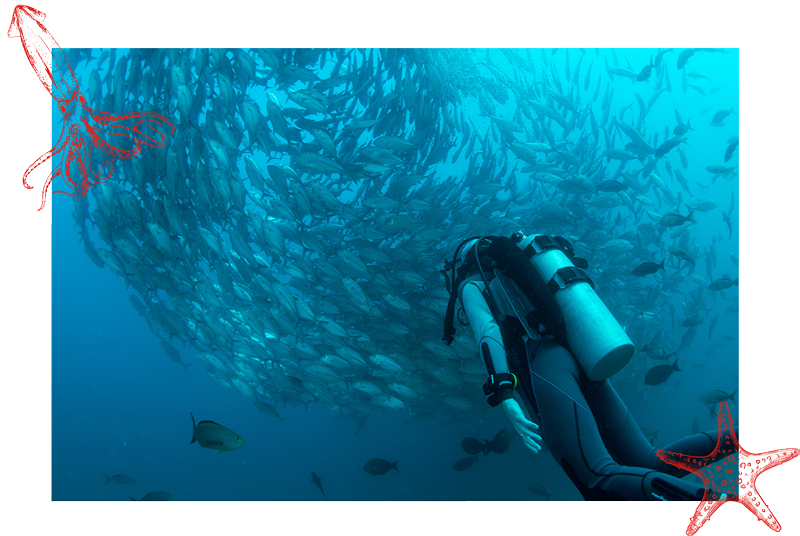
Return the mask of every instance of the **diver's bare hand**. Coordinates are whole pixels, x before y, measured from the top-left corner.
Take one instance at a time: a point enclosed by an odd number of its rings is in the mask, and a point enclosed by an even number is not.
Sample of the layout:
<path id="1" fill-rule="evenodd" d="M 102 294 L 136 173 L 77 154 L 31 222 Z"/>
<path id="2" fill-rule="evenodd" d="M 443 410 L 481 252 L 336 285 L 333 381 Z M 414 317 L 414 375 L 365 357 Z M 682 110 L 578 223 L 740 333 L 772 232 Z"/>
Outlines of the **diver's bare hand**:
<path id="1" fill-rule="evenodd" d="M 536 432 L 540 427 L 527 419 L 521 409 L 518 402 L 515 399 L 511 398 L 502 402 L 502 407 L 515 429 L 521 436 L 525 446 L 535 453 L 541 452 L 542 448 L 539 443 L 542 439 Z"/>

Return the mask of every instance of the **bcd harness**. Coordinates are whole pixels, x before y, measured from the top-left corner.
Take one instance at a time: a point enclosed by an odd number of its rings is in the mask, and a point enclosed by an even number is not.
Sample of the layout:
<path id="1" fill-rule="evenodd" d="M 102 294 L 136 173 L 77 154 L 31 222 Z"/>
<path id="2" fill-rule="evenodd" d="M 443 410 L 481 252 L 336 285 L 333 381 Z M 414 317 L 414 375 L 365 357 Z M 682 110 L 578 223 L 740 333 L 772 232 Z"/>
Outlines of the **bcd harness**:
<path id="1" fill-rule="evenodd" d="M 570 243 L 564 238 L 539 235 L 522 251 L 513 238 L 495 236 L 471 237 L 464 241 L 456 248 L 452 262 L 446 260 L 443 272 L 450 297 L 445 315 L 443 340 L 449 345 L 453 342 L 455 307 L 459 287 L 466 278 L 480 273 L 485 286 L 484 296 L 491 312 L 501 329 L 505 347 L 509 345 L 503 323 L 498 321 L 501 317 L 497 303 L 490 289 L 490 282 L 502 272 L 513 275 L 512 279 L 534 307 L 524 318 L 519 318 L 520 323 L 526 322 L 534 330 L 524 329 L 536 339 L 543 337 L 554 338 L 562 345 L 568 347 L 563 315 L 554 297 L 555 292 L 577 281 L 586 281 L 591 285 L 591 281 L 584 271 L 588 264 L 585 259 L 576 257 Z M 512 374 L 496 374 L 487 347 L 480 350 L 490 377 L 483 386 L 484 393 L 488 396 L 487 402 L 493 407 L 512 396 L 512 391 L 517 385 L 517 378 Z M 549 282 L 545 282 L 530 260 L 533 255 L 552 248 L 559 248 L 575 266 L 560 268 Z M 462 265 L 456 269 L 457 259 L 464 245 L 473 240 L 478 240 L 465 256 Z M 484 271 L 482 259 L 491 263 L 495 269 Z M 484 245 L 483 241 L 489 241 L 489 245 Z"/>

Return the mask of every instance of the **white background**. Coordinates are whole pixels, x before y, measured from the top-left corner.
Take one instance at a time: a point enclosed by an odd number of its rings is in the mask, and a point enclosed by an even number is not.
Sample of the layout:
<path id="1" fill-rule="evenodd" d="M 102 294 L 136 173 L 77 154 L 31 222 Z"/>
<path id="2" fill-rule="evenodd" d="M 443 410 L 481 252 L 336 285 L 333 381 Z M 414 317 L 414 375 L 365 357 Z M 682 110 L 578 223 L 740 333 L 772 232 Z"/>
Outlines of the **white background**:
<path id="1" fill-rule="evenodd" d="M 798 136 L 797 32 L 791 16 L 777 8 L 778 2 L 751 3 L 745 12 L 733 2 L 549 2 L 492 1 L 483 3 L 423 1 L 367 2 L 180 2 L 187 10 L 162 2 L 49 2 L 32 6 L 48 14 L 44 24 L 63 47 L 315 47 L 740 47 L 741 97 L 739 123 L 744 150 L 740 159 L 740 333 L 740 426 L 746 450 L 756 452 L 800 446 L 797 427 L 798 291 L 796 228 L 798 215 L 796 151 Z M 50 503 L 50 283 L 50 204 L 38 213 L 46 170 L 40 169 L 29 181 L 35 189 L 25 190 L 20 179 L 27 166 L 50 147 L 50 97 L 33 72 L 18 39 L 4 39 L 0 43 L 3 130 L 0 134 L 1 195 L 0 324 L 4 351 L 0 384 L 0 498 L 2 531 L 7 534 L 180 534 L 281 533 L 352 534 L 557 534 L 683 535 L 696 505 L 688 503 L 215 503 Z M 791 461 L 760 476 L 758 489 L 788 534 L 800 534 L 800 512 L 789 495 L 800 474 L 800 461 Z M 727 504 L 698 532 L 703 536 L 730 534 L 770 534 L 770 530 L 741 505 Z M 15 4 L 4 2 L 1 12 L 9 23 Z"/>

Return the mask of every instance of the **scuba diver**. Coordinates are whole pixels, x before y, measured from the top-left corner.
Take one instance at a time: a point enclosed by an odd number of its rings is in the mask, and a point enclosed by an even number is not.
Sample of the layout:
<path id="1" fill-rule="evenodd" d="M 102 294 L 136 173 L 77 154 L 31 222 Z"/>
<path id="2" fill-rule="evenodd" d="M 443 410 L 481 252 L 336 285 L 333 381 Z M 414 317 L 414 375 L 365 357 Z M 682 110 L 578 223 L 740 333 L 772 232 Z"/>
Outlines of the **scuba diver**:
<path id="1" fill-rule="evenodd" d="M 469 238 L 460 244 L 443 271 L 450 294 L 443 339 L 448 345 L 453 342 L 456 298 L 462 303 L 457 316 L 462 325 L 471 325 L 478 348 L 489 377 L 483 387 L 489 406 L 501 406 L 526 446 L 535 453 L 541 452 L 539 428 L 522 410 L 518 397 L 530 416 L 537 414 L 548 449 L 586 500 L 702 500 L 705 486 L 678 478 L 689 473 L 660 460 L 607 378 L 626 366 L 635 348 L 619 324 L 594 291 L 592 281 L 583 269 L 588 267 L 586 260 L 576 257 L 570 243 L 561 237 L 516 233 L 510 237 L 493 236 Z M 663 449 L 694 456 L 710 455 L 717 443 L 716 432 L 695 434 L 668 445 Z"/>

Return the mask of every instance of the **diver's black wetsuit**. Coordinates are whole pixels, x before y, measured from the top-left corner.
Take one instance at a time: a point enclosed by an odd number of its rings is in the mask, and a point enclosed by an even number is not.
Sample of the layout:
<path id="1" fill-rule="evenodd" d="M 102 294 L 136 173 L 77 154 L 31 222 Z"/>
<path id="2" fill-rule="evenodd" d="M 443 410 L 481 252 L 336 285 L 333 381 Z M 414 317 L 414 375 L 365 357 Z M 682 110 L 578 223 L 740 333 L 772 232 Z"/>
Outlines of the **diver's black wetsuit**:
<path id="1" fill-rule="evenodd" d="M 524 389 L 527 398 L 531 389 L 535 403 L 531 407 L 540 417 L 545 440 L 554 458 L 573 482 L 586 500 L 699 500 L 703 498 L 704 486 L 679 479 L 688 473 L 657 458 L 656 450 L 646 439 L 625 405 L 608 380 L 595 382 L 588 379 L 571 353 L 553 340 L 544 339 L 528 362 L 530 382 Z M 717 431 L 696 434 L 670 444 L 663 449 L 697 457 L 711 454 L 717 444 Z M 515 347 L 515 353 L 524 347 L 520 344 Z M 522 375 L 528 371 L 517 371 Z"/>
<path id="2" fill-rule="evenodd" d="M 553 456 L 586 500 L 699 500 L 703 498 L 704 486 L 679 479 L 688 472 L 661 461 L 608 380 L 597 382 L 589 380 L 571 352 L 556 341 L 565 339 L 563 328 L 560 340 L 558 327 L 546 331 L 557 333 L 555 339 L 544 338 L 537 344 L 528 338 L 519 318 L 509 316 L 497 323 L 497 313 L 488 311 L 493 300 L 485 285 L 478 285 L 480 292 L 470 291 L 470 300 L 486 299 L 486 303 L 470 302 L 475 318 L 469 318 L 474 330 L 481 324 L 476 337 L 490 375 L 507 370 L 515 374 L 520 384 L 517 388 L 530 412 L 537 414 L 541 420 L 543 436 Z M 530 299 L 548 298 L 547 291 L 532 289 L 538 282 L 530 274 L 531 264 L 508 238 L 495 237 L 485 255 L 515 281 Z M 717 431 L 693 435 L 668 445 L 663 449 L 694 456 L 705 456 L 712 453 L 717 443 Z M 452 289 L 463 302 L 466 285 L 476 271 L 465 263 L 458 279 L 453 277 Z M 490 349 L 483 341 L 496 340 L 482 335 L 489 334 L 488 322 L 493 316 L 502 333 L 502 348 Z M 451 333 L 454 299 L 452 295 L 447 314 L 444 341 Z M 539 302 L 542 311 L 555 311 L 546 302 Z M 538 323 L 525 319 L 532 328 Z"/>

